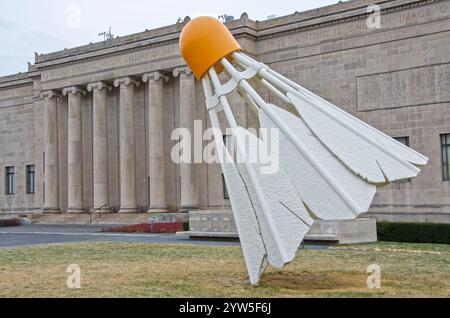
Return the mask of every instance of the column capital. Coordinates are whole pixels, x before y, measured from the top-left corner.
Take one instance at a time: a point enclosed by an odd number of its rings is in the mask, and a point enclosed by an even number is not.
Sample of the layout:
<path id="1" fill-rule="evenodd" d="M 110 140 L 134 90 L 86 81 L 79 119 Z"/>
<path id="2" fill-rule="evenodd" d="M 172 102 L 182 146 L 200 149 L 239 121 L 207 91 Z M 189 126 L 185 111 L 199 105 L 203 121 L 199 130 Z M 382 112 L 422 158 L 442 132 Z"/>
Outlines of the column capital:
<path id="1" fill-rule="evenodd" d="M 87 86 L 87 91 L 89 92 L 96 91 L 100 91 L 104 89 L 109 90 L 107 91 L 112 91 L 112 87 L 104 82 L 100 81 L 99 82 L 89 83 Z"/>
<path id="2" fill-rule="evenodd" d="M 169 77 L 166 75 L 158 71 L 154 71 L 156 72 L 152 72 L 144 74 L 143 73 L 142 80 L 143 82 L 147 82 L 152 80 L 155 81 L 164 80 L 162 81 L 167 82 L 169 81 Z"/>
<path id="3" fill-rule="evenodd" d="M 137 87 L 141 86 L 140 85 L 140 82 L 131 77 L 128 76 L 126 77 L 119 78 L 114 80 L 114 86 L 117 87 L 121 86 L 122 85 L 126 85 L 126 86 L 130 85 L 134 85 Z"/>
<path id="4" fill-rule="evenodd" d="M 79 93 L 83 95 L 86 95 L 87 92 L 84 90 L 76 86 L 73 86 L 69 87 L 63 88 L 62 92 L 63 96 L 66 96 L 70 94 L 73 95 L 75 95 Z"/>
<path id="5" fill-rule="evenodd" d="M 193 75 L 192 71 L 189 67 L 185 66 L 183 67 L 179 67 L 174 69 L 172 73 L 174 77 L 180 77 L 180 79 L 188 78 L 189 77 L 193 77 Z"/>
<path id="6" fill-rule="evenodd" d="M 44 99 L 48 99 L 57 98 L 61 96 L 58 91 L 52 90 L 46 90 L 48 91 L 43 91 L 40 93 L 40 97 Z"/>

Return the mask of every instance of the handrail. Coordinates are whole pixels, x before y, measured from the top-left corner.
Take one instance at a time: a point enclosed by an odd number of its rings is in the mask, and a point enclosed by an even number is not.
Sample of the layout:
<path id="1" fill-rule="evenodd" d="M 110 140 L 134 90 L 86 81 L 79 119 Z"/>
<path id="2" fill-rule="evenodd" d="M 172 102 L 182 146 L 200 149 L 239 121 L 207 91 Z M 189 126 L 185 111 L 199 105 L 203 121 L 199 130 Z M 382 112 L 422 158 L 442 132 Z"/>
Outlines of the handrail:
<path id="1" fill-rule="evenodd" d="M 109 204 L 105 204 L 97 208 L 91 210 L 90 213 L 90 224 L 92 224 L 92 218 L 93 214 L 97 212 L 98 210 L 99 214 L 99 218 L 101 218 L 101 210 L 105 208 L 109 207 Z"/>

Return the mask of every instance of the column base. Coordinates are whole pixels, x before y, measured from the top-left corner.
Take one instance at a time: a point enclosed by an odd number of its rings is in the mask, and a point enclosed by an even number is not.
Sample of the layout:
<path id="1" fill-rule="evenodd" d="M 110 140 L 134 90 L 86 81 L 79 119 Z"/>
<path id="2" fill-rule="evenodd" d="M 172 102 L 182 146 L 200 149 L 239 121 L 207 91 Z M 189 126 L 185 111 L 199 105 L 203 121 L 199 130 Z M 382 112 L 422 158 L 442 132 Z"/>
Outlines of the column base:
<path id="1" fill-rule="evenodd" d="M 81 214 L 85 213 L 85 210 L 81 208 L 69 208 L 66 212 L 66 213 L 71 214 Z"/>
<path id="2" fill-rule="evenodd" d="M 138 213 L 137 207 L 133 207 L 129 208 L 120 208 L 119 212 L 117 213 Z"/>
<path id="3" fill-rule="evenodd" d="M 43 208 L 42 213 L 47 214 L 61 214 L 61 210 L 58 208 Z"/>
<path id="4" fill-rule="evenodd" d="M 168 213 L 169 211 L 167 207 L 163 206 L 151 206 L 147 212 L 148 213 Z"/>
<path id="5" fill-rule="evenodd" d="M 179 213 L 189 213 L 190 211 L 194 211 L 199 210 L 199 207 L 197 206 L 183 206 L 185 207 L 181 207 Z"/>
<path id="6" fill-rule="evenodd" d="M 95 213 L 109 214 L 113 212 L 112 211 L 110 208 L 106 209 L 102 209 L 98 210 L 95 208 L 94 208 L 90 211 L 96 210 Z"/>

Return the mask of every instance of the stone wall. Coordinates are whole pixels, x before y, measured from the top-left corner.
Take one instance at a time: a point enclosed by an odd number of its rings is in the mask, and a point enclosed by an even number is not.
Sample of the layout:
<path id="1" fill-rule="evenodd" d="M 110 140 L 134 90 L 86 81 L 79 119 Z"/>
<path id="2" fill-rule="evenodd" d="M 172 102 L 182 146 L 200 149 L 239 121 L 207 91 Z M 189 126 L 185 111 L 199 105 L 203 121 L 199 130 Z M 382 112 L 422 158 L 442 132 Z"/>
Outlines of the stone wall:
<path id="1" fill-rule="evenodd" d="M 19 211 L 31 211 L 42 206 L 42 194 L 41 190 L 38 186 L 35 194 L 26 194 L 26 166 L 35 164 L 38 152 L 36 146 L 40 144 L 39 135 L 39 124 L 42 119 L 42 113 L 34 107 L 33 98 L 34 90 L 32 81 L 24 81 L 19 79 L 15 81 L 18 85 L 4 85 L 0 84 L 0 167 L 1 171 L 0 176 L 0 212 Z M 5 167 L 16 167 L 15 172 L 15 195 L 6 195 Z M 36 176 L 38 179 L 41 175 L 41 171 L 36 170 Z"/>
<path id="2" fill-rule="evenodd" d="M 417 221 L 450 222 L 450 210 L 449 183 L 442 180 L 440 134 L 450 133 L 450 124 L 448 112 L 450 108 L 450 18 L 450 1 L 439 1 L 433 3 L 381 14 L 381 29 L 368 30 L 364 20 L 344 22 L 339 25 L 258 41 L 260 59 L 278 71 L 324 97 L 370 124 L 394 137 L 409 137 L 411 147 L 428 156 L 431 160 L 419 176 L 410 182 L 395 184 L 379 190 L 370 213 L 380 219 Z"/>

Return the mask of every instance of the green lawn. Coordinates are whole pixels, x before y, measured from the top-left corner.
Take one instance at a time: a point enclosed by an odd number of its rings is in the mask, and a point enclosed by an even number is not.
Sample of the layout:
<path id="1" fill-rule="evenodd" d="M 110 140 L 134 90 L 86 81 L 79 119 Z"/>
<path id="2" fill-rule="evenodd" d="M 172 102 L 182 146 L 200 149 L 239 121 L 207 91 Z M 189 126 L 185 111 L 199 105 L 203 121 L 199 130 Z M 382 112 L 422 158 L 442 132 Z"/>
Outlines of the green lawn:
<path id="1" fill-rule="evenodd" d="M 307 250 L 300 251 L 296 260 L 282 270 L 271 269 L 264 274 L 260 287 L 251 287 L 247 282 L 247 276 L 240 248 L 236 247 L 212 246 L 98 243 L 74 244 L 6 249 L 0 248 L 0 297 L 279 297 L 404 297 L 411 296 L 450 297 L 450 245 L 380 243 L 371 245 L 342 246 L 320 251 Z M 367 288 L 367 267 L 371 264 L 379 264 L 382 270 L 382 289 L 376 290 Z M 78 264 L 81 268 L 81 290 L 69 290 L 66 285 L 68 264 Z"/>

